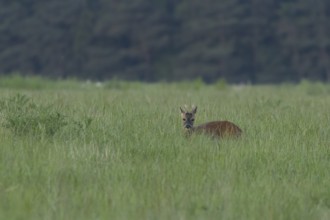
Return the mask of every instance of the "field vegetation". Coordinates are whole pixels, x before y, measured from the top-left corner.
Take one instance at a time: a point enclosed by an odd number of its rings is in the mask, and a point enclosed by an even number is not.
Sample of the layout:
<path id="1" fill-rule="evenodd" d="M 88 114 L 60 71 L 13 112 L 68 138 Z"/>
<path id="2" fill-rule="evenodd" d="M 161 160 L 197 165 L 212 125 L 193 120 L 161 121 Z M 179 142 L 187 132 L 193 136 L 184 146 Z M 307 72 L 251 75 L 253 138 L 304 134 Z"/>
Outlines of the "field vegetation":
<path id="1" fill-rule="evenodd" d="M 73 80 L 55 81 L 32 77 L 26 78 L 13 76 L 0 78 L 0 219 L 82 219 L 249 219 L 253 220 L 276 219 L 299 220 L 330 219 L 330 85 L 305 81 L 298 84 L 264 85 L 228 85 L 222 80 L 208 86 L 201 81 L 149 84 L 114 80 L 100 83 Z M 240 139 L 214 140 L 201 135 L 186 139 L 182 134 L 179 106 L 196 104 L 198 108 L 196 124 L 212 120 L 229 120 L 240 126 L 244 133 Z"/>

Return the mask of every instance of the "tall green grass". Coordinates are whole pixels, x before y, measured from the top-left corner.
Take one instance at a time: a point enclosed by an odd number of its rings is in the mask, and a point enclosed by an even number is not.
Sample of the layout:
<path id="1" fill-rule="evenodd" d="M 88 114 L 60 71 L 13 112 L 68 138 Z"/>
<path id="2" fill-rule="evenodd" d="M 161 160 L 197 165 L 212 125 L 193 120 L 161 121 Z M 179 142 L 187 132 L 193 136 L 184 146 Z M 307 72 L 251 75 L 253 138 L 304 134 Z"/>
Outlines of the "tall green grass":
<path id="1" fill-rule="evenodd" d="M 260 86 L 230 86 L 221 81 L 214 85 L 207 85 L 196 82 L 187 83 L 157 84 L 128 83 L 115 81 L 105 83 L 99 88 L 78 86 L 73 90 L 63 87 L 62 82 L 54 83 L 52 89 L 45 88 L 41 89 L 1 87 L 0 99 L 0 219 L 233 219 L 330 219 L 330 214 L 330 129 L 329 122 L 330 94 L 329 85 L 304 82 L 298 85 Z M 238 124 L 244 132 L 242 139 L 217 141 L 204 136 L 197 136 L 187 139 L 182 135 L 179 106 L 185 104 L 198 104 L 196 124 L 211 120 L 226 119 Z"/>

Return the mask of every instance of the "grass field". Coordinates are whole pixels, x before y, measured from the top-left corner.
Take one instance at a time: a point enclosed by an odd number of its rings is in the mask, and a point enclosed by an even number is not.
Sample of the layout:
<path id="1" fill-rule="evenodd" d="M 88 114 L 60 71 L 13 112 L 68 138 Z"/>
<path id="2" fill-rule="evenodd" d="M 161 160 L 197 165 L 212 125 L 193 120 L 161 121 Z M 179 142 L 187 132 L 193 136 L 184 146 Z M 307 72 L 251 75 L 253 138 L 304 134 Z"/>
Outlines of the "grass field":
<path id="1" fill-rule="evenodd" d="M 18 77 L 0 79 L 0 219 L 46 220 L 51 219 L 235 219 L 253 220 L 278 219 L 294 220 L 330 219 L 330 85 L 306 82 L 295 85 L 269 85 L 259 86 L 227 85 L 221 81 L 213 85 L 205 85 L 200 82 L 146 84 L 111 81 L 100 84 L 71 81 L 57 82 L 36 78 L 23 79 Z M 230 120 L 241 127 L 244 133 L 241 139 L 216 141 L 204 136 L 194 136 L 189 139 L 183 137 L 182 132 L 179 105 L 196 104 L 198 108 L 196 124 L 218 119 Z"/>

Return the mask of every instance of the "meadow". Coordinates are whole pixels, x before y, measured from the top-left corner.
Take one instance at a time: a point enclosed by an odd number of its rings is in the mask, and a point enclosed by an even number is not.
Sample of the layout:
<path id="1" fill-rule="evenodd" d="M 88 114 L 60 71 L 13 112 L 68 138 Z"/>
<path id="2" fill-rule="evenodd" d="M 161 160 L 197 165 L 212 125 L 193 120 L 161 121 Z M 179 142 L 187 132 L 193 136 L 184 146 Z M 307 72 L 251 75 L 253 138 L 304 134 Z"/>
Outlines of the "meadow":
<path id="1" fill-rule="evenodd" d="M 198 80 L 191 82 L 149 84 L 114 80 L 102 83 L 82 82 L 74 80 L 54 81 L 34 77 L 30 78 L 14 77 L 0 77 L 0 219 L 46 220 L 51 219 L 209 219 L 241 219 L 248 220 L 281 219 L 293 220 L 330 219 L 330 85 L 304 81 L 298 84 L 264 85 L 228 85 L 223 80 L 208 86 Z M 215 140 L 203 135 L 196 135 L 188 139 L 183 137 L 179 106 L 194 104 L 198 106 L 196 124 L 212 120 L 229 120 L 240 126 L 244 133 L 240 139 Z"/>

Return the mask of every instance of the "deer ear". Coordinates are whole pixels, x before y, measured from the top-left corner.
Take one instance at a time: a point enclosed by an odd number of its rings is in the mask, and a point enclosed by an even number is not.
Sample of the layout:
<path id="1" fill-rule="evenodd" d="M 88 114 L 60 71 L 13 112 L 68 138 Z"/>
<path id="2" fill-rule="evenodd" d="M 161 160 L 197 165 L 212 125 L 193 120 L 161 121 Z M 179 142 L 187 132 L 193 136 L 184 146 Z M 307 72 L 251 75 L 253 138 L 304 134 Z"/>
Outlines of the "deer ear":
<path id="1" fill-rule="evenodd" d="M 185 113 L 185 112 L 180 106 L 180 109 L 181 113 Z"/>
<path id="2" fill-rule="evenodd" d="M 193 106 L 192 111 L 192 112 L 194 115 L 197 111 L 197 106 Z"/>

